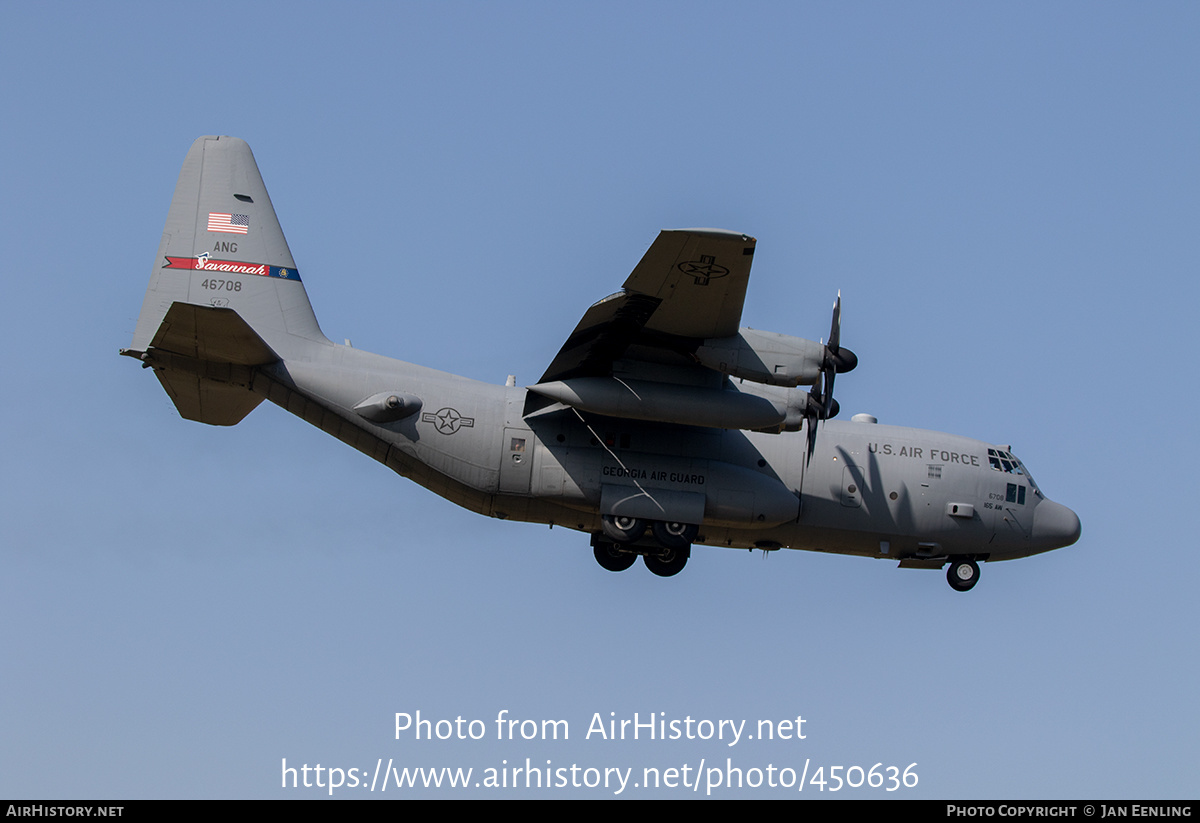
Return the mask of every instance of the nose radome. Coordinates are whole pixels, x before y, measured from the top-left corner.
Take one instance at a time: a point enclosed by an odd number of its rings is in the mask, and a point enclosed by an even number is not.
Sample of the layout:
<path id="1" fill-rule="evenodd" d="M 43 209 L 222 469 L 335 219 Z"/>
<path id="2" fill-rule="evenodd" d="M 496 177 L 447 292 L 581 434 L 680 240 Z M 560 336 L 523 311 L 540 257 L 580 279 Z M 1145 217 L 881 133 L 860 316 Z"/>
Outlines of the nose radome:
<path id="1" fill-rule="evenodd" d="M 1067 507 L 1044 498 L 1038 505 L 1034 513 L 1031 543 L 1036 547 L 1047 550 L 1073 545 L 1081 536 L 1081 524 L 1077 514 Z"/>

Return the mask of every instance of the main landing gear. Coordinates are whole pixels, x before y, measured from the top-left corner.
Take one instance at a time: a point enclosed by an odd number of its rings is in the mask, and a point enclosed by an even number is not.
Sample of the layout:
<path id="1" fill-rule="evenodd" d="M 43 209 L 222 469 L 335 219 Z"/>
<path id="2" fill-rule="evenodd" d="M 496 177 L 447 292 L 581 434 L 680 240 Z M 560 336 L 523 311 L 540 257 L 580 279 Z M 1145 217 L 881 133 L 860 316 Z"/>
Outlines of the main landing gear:
<path id="1" fill-rule="evenodd" d="M 974 560 L 968 559 L 952 560 L 947 571 L 947 579 L 951 587 L 956 591 L 965 592 L 970 590 L 978 581 L 980 573 L 979 566 Z"/>
<path id="2" fill-rule="evenodd" d="M 622 516 L 604 515 L 601 520 L 602 532 L 614 542 L 623 544 L 636 542 L 642 537 L 646 529 L 646 521 L 637 518 Z"/>
<path id="3" fill-rule="evenodd" d="M 646 566 L 655 576 L 670 577 L 682 571 L 690 555 L 690 548 L 698 533 L 698 525 L 656 521 L 649 523 L 642 519 L 622 516 L 604 515 L 602 519 L 602 533 L 593 535 L 594 554 L 598 563 L 607 570 L 616 572 L 628 569 L 640 554 Z M 648 526 L 654 541 L 643 539 Z"/>
<path id="4" fill-rule="evenodd" d="M 624 571 L 633 565 L 639 555 L 635 552 L 627 549 L 623 549 L 612 543 L 596 541 L 594 548 L 594 554 L 597 561 L 604 569 L 614 572 Z"/>
<path id="5" fill-rule="evenodd" d="M 681 549 L 666 548 L 655 554 L 643 554 L 643 560 L 647 568 L 656 575 L 662 577 L 670 577 L 682 571 L 690 554 L 690 547 Z"/>

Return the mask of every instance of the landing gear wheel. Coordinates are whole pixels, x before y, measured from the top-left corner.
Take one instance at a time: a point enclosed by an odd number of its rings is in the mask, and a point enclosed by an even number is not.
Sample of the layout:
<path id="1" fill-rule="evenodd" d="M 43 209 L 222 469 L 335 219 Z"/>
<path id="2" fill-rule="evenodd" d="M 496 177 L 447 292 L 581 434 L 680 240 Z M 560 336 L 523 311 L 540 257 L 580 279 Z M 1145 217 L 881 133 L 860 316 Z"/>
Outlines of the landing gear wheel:
<path id="1" fill-rule="evenodd" d="M 661 577 L 669 577 L 679 573 L 685 566 L 690 553 L 690 549 L 681 549 L 665 548 L 656 555 L 648 554 L 643 557 L 646 567 L 654 574 Z"/>
<path id="2" fill-rule="evenodd" d="M 634 552 L 621 550 L 614 544 L 602 542 L 596 545 L 594 549 L 595 558 L 601 567 L 612 572 L 620 572 L 626 570 L 632 566 L 636 560 L 638 555 Z"/>
<path id="3" fill-rule="evenodd" d="M 642 519 L 618 515 L 602 515 L 601 524 L 605 536 L 618 543 L 632 543 L 641 538 L 646 528 L 646 523 Z"/>
<path id="4" fill-rule="evenodd" d="M 978 564 L 972 560 L 952 561 L 947 572 L 947 579 L 951 587 L 957 591 L 963 592 L 968 591 L 978 582 L 980 572 Z"/>
<path id="5" fill-rule="evenodd" d="M 685 549 L 691 545 L 698 533 L 698 526 L 679 522 L 667 522 L 655 521 L 652 526 L 652 530 L 654 537 L 659 544 L 670 549 Z"/>

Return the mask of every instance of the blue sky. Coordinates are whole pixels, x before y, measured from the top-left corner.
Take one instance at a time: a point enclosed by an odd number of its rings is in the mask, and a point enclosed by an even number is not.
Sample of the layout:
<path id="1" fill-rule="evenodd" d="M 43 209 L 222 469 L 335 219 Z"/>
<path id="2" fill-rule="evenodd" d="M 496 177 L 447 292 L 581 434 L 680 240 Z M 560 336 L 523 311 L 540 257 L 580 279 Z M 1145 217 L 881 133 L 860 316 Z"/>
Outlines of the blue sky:
<path id="1" fill-rule="evenodd" d="M 1200 761 L 1195 587 L 1198 565 L 1188 490 L 1193 474 L 1200 147 L 1200 11 L 1192 4 L 466 4 L 5 5 L 0 9 L 5 342 L 0 530 L 0 795 L 39 797 L 319 797 L 325 790 L 281 790 L 281 763 L 371 771 L 379 761 L 411 767 L 647 767 L 828 768 L 917 765 L 918 786 L 893 793 L 845 788 L 837 797 L 1196 797 Z M 251 143 L 325 334 L 358 347 L 495 382 L 536 380 L 590 302 L 616 290 L 660 228 L 717 225 L 759 238 L 743 323 L 800 336 L 823 337 L 836 291 L 844 300 L 842 339 L 862 361 L 837 387 L 843 412 L 1012 444 L 1048 495 L 1080 513 L 1084 535 L 1076 546 L 1020 562 L 989 565 L 969 596 L 952 592 L 941 575 L 870 560 L 792 552 L 763 555 L 699 548 L 679 578 L 602 572 L 579 533 L 481 518 L 443 501 L 269 404 L 230 430 L 182 421 L 155 379 L 116 352 L 130 340 L 181 161 L 195 136 L 232 133 Z M 585 740 L 592 716 L 631 718 L 806 721 L 804 741 Z M 485 721 L 491 734 L 481 741 L 395 739 L 395 713 Z M 499 711 L 517 719 L 567 719 L 569 741 L 495 740 Z M 432 790 L 433 797 L 611 797 L 609 788 Z M 810 797 L 811 787 L 716 789 L 717 797 Z M 684 797 L 689 790 L 629 788 L 625 796 Z M 422 794 L 344 789 L 337 796 L 388 797 Z"/>

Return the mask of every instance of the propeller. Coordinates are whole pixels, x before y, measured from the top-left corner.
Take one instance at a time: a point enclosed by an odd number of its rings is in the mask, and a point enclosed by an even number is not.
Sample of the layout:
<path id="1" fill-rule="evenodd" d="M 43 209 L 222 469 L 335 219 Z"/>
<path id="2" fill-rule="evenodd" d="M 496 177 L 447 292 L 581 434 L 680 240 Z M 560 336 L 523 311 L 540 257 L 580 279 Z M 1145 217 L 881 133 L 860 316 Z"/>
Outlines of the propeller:
<path id="1" fill-rule="evenodd" d="M 833 310 L 829 340 L 824 346 L 824 353 L 821 369 L 809 393 L 805 417 L 808 423 L 808 451 L 810 458 L 815 447 L 816 421 L 836 417 L 840 407 L 832 395 L 836 374 L 852 371 L 858 365 L 858 359 L 852 350 L 840 346 L 841 295 L 839 290 Z"/>
<path id="2" fill-rule="evenodd" d="M 837 406 L 833 398 L 833 387 L 836 374 L 852 371 L 858 365 L 858 357 L 849 349 L 840 347 L 840 330 L 841 298 L 840 289 L 833 310 L 829 341 L 826 345 L 822 371 L 825 378 L 825 401 L 824 406 L 825 418 L 836 416 Z"/>

